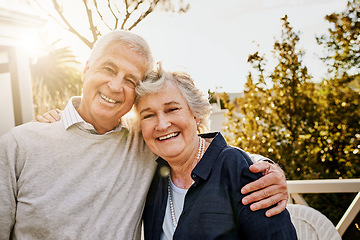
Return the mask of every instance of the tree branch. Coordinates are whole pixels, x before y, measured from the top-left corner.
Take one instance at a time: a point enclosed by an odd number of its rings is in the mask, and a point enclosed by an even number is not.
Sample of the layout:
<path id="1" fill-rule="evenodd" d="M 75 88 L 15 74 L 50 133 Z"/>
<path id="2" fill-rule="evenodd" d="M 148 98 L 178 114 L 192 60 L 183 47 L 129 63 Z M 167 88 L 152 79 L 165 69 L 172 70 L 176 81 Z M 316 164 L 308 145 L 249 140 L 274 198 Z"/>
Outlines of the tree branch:
<path id="1" fill-rule="evenodd" d="M 121 26 L 121 29 L 124 29 L 124 27 L 127 21 L 130 17 L 129 9 L 129 5 L 127 0 L 124 0 L 125 6 L 125 8 L 126 14 L 125 14 L 123 22 Z M 139 4 L 138 2 L 138 4 L 137 7 Z"/>
<path id="2" fill-rule="evenodd" d="M 115 20 L 114 28 L 111 30 L 117 29 L 118 24 L 119 20 L 118 15 L 117 17 L 111 6 L 111 4 L 110 0 L 107 0 L 107 4 L 108 8 L 112 14 Z"/>
<path id="3" fill-rule="evenodd" d="M 90 26 L 90 30 L 93 36 L 93 40 L 92 45 L 97 41 L 98 37 L 100 34 L 97 28 L 94 24 L 92 14 L 91 8 L 90 10 L 87 4 L 87 0 L 83 0 L 84 5 L 86 10 L 87 18 L 88 16 L 88 21 Z M 92 46 L 91 47 L 92 49 Z"/>
<path id="4" fill-rule="evenodd" d="M 94 5 L 99 16 L 102 22 L 106 25 L 109 30 L 112 30 L 112 28 L 108 25 L 104 19 L 102 14 L 100 12 L 98 7 L 97 2 L 96 0 L 93 0 Z"/>
<path id="5" fill-rule="evenodd" d="M 73 33 L 74 34 L 90 48 L 92 48 L 92 47 L 94 43 L 89 41 L 88 39 L 84 37 L 77 31 L 76 30 L 68 21 L 63 14 L 62 10 L 59 5 L 57 1 L 58 0 L 52 0 L 54 8 L 60 17 L 67 27 L 67 30 Z"/>
<path id="6" fill-rule="evenodd" d="M 143 20 L 145 18 L 152 12 L 153 12 L 153 11 L 155 7 L 159 2 L 161 0 L 156 0 L 152 2 L 151 3 L 147 11 L 141 14 L 139 18 L 127 29 L 130 30 L 137 26 L 137 24 Z"/>

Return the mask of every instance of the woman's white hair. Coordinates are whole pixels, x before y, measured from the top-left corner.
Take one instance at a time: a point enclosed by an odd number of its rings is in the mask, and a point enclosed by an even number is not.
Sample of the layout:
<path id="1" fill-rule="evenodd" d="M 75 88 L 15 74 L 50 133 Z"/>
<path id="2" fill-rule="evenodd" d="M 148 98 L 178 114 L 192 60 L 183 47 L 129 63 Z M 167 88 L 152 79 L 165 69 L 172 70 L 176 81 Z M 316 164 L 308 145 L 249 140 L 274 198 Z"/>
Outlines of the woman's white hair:
<path id="1" fill-rule="evenodd" d="M 147 69 L 146 73 L 152 72 L 154 64 L 154 60 L 150 48 L 145 39 L 138 35 L 125 30 L 115 30 L 104 35 L 96 42 L 93 48 L 89 57 L 88 62 L 91 65 L 98 60 L 110 45 L 118 42 L 132 49 L 144 57 L 146 62 L 146 69 Z"/>
<path id="2" fill-rule="evenodd" d="M 194 116 L 201 120 L 198 126 L 198 133 L 203 133 L 209 131 L 209 119 L 211 111 L 211 106 L 208 99 L 205 96 L 202 91 L 198 89 L 195 85 L 193 80 L 188 73 L 181 72 L 171 72 L 165 71 L 161 68 L 161 64 L 159 64 L 158 69 L 153 71 L 145 77 L 144 81 L 143 81 L 136 87 L 136 91 L 135 106 L 136 107 L 139 100 L 147 95 L 159 92 L 165 85 L 170 84 L 177 86 L 181 93 L 185 98 L 190 109 Z"/>

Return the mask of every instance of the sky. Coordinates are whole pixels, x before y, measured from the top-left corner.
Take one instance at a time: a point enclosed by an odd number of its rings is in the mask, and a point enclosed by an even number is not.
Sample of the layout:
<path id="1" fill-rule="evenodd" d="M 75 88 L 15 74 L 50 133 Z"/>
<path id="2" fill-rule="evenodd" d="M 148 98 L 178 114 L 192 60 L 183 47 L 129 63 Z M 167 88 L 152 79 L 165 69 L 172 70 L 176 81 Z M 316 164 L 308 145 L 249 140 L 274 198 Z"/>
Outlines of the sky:
<path id="1" fill-rule="evenodd" d="M 152 50 L 155 60 L 162 62 L 165 69 L 170 70 L 182 70 L 190 73 L 198 87 L 205 92 L 209 90 L 221 92 L 236 93 L 243 91 L 247 76 L 251 67 L 247 62 L 248 56 L 258 50 L 266 55 L 268 60 L 272 59 L 271 51 L 276 38 L 280 40 L 281 26 L 281 19 L 286 14 L 291 25 L 296 32 L 300 32 L 300 47 L 306 52 L 304 62 L 315 81 L 319 81 L 326 69 L 318 59 L 323 49 L 317 45 L 315 37 L 326 33 L 330 25 L 324 18 L 328 14 L 345 10 L 347 0 L 217 0 L 188 0 L 190 4 L 190 10 L 184 14 L 173 14 L 161 12 L 153 12 L 132 31 L 144 37 L 148 42 Z M 75 37 L 69 33 L 61 31 L 53 24 L 48 26 L 49 32 L 58 38 L 61 36 L 65 45 L 70 45 L 75 54 L 84 65 L 89 54 L 89 49 Z M 72 7 L 72 11 L 77 11 L 77 7 Z"/>
<path id="2" fill-rule="evenodd" d="M 220 1 L 212 0 L 193 0 L 190 4 L 190 9 L 186 14 L 169 17 L 169 14 L 156 14 L 133 30 L 147 39 L 156 58 L 164 62 L 164 66 L 170 69 L 180 69 L 189 72 L 195 80 L 197 86 L 204 91 L 239 92 L 243 91 L 247 76 L 251 67 L 247 62 L 248 56 L 258 50 L 267 55 L 268 59 L 272 59 L 271 52 L 275 39 L 279 39 L 281 31 L 281 18 L 287 15 L 290 23 L 296 32 L 300 32 L 300 47 L 305 50 L 304 63 L 308 68 L 314 79 L 318 81 L 325 71 L 321 61 L 317 60 L 322 51 L 321 47 L 317 45 L 315 37 L 326 33 L 330 25 L 324 18 L 328 14 L 342 11 L 346 6 L 347 0 L 224 0 Z"/>

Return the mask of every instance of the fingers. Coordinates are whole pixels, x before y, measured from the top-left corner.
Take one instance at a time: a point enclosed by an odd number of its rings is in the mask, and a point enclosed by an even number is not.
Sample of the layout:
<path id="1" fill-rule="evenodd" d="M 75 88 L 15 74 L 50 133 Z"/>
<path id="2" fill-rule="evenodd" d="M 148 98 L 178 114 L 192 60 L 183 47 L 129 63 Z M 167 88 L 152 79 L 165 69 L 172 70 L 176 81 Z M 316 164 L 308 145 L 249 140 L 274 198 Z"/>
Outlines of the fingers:
<path id="1" fill-rule="evenodd" d="M 250 169 L 251 172 L 255 173 L 259 173 L 259 172 L 263 173 L 263 174 L 269 170 L 270 170 L 271 166 L 275 164 L 270 164 L 269 162 L 265 161 L 259 161 L 261 162 L 257 162 L 251 165 L 249 169 Z M 277 166 L 276 164 L 275 166 Z"/>
<path id="2" fill-rule="evenodd" d="M 268 166 L 268 168 L 266 168 L 264 173 L 265 175 L 257 180 L 246 185 L 241 189 L 241 194 L 245 194 L 265 188 L 272 185 L 276 185 L 280 184 L 282 188 L 286 187 L 286 181 L 285 176 L 282 170 L 278 170 L 276 166 L 276 168 L 272 166 Z M 263 169 L 262 166 L 261 169 Z"/>
<path id="3" fill-rule="evenodd" d="M 250 205 L 251 210 L 255 211 L 261 209 L 267 208 L 272 206 L 276 204 L 281 201 L 286 200 L 287 202 L 288 196 L 289 195 L 285 194 L 284 195 L 284 191 L 279 191 L 279 187 L 274 186 L 258 191 L 257 191 L 247 196 L 242 199 L 243 204 L 247 205 L 251 203 L 251 207 Z"/>
<path id="4" fill-rule="evenodd" d="M 35 120 L 39 122 L 48 123 L 52 123 L 60 120 L 60 116 L 61 110 L 57 109 L 53 110 L 51 110 L 47 112 L 42 115 L 39 115 L 35 117 Z"/>
<path id="5" fill-rule="evenodd" d="M 49 112 L 45 113 L 46 114 L 44 115 L 49 114 L 52 119 L 48 119 L 52 122 L 59 121 L 60 119 L 59 113 L 60 113 L 62 112 L 58 109 L 54 109 L 56 110 L 50 110 Z"/>
<path id="6" fill-rule="evenodd" d="M 257 202 L 253 207 L 257 206 L 264 206 L 266 207 L 262 207 L 258 208 L 256 207 L 256 210 L 267 207 L 271 206 L 282 200 L 287 198 L 287 192 L 285 187 L 284 189 L 282 185 L 272 185 L 270 186 L 251 193 L 250 195 L 245 196 L 242 200 L 243 204 L 245 204 L 245 205 Z M 259 201 L 263 200 L 267 200 L 268 204 L 266 206 L 264 204 L 264 202 L 259 202 Z M 273 196 L 277 196 L 274 199 Z M 268 201 L 276 201 L 274 202 L 270 202 Z"/>
<path id="7" fill-rule="evenodd" d="M 37 115 L 35 118 L 36 121 L 38 122 L 47 123 L 51 123 L 50 120 L 47 119 L 40 115 Z"/>
<path id="8" fill-rule="evenodd" d="M 266 211 L 265 215 L 268 217 L 270 217 L 278 214 L 285 210 L 287 204 L 287 200 L 283 200 L 279 202 L 276 206 L 272 208 L 267 211 Z"/>
<path id="9" fill-rule="evenodd" d="M 283 171 L 279 166 L 265 162 L 261 162 L 251 166 L 250 170 L 253 172 L 261 172 L 264 176 L 255 181 L 248 184 L 241 189 L 241 193 L 245 194 L 250 193 L 250 195 L 246 196 L 242 199 L 242 203 L 246 205 L 251 203 L 250 208 L 253 212 L 254 211 L 274 206 L 273 208 L 269 209 L 266 213 L 267 216 L 272 216 L 277 214 L 281 212 L 285 209 L 288 199 L 287 185 L 285 175 Z"/>

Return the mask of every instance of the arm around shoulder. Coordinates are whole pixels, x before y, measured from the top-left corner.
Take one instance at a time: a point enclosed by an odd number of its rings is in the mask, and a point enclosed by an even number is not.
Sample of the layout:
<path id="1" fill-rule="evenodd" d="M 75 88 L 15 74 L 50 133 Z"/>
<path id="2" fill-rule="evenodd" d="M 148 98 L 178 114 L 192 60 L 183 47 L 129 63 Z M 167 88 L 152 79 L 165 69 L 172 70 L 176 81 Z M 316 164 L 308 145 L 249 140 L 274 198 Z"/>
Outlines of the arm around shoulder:
<path id="1" fill-rule="evenodd" d="M 275 164 L 272 160 L 268 161 L 267 158 L 262 157 L 261 155 L 251 155 L 254 162 L 254 156 L 258 161 L 251 165 L 249 169 L 255 173 L 262 173 L 263 177 L 257 180 L 246 185 L 241 191 L 243 194 L 252 193 L 243 199 L 243 204 L 251 204 L 251 209 L 254 211 L 272 206 L 275 206 L 267 211 L 266 215 L 270 217 L 280 213 L 285 209 L 288 199 L 288 195 L 286 179 L 285 174 L 279 165 Z"/>

